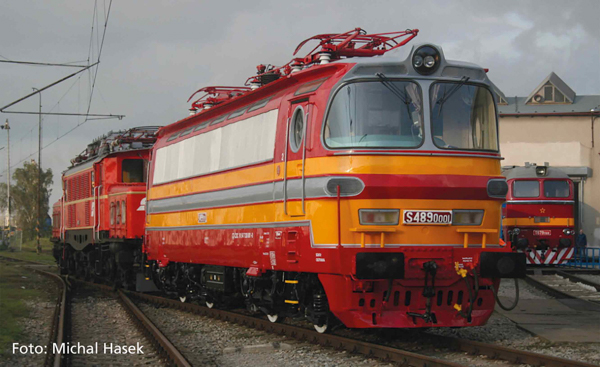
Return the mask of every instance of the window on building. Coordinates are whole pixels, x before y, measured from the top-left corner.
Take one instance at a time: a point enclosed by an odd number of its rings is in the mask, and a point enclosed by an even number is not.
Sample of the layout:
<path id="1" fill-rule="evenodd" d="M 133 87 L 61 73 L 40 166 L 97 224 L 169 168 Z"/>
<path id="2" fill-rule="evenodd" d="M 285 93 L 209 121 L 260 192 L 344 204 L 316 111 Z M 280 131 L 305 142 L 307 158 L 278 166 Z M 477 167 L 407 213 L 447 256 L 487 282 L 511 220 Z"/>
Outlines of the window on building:
<path id="1" fill-rule="evenodd" d="M 566 98 L 564 94 L 557 88 L 552 83 L 548 82 L 536 93 L 530 101 L 531 102 L 543 104 L 548 103 L 567 103 L 569 102 Z"/>
<path id="2" fill-rule="evenodd" d="M 544 193 L 545 197 L 550 198 L 565 198 L 569 197 L 570 193 L 569 185 L 567 181 L 557 180 L 552 180 L 550 181 L 544 181 Z"/>
<path id="3" fill-rule="evenodd" d="M 520 198 L 532 198 L 539 197 L 540 191 L 539 182 L 530 180 L 528 181 L 514 181 L 513 186 L 513 196 Z"/>
<path id="4" fill-rule="evenodd" d="M 124 159 L 122 162 L 122 182 L 127 183 L 138 183 L 145 182 L 144 166 L 144 160 L 140 159 Z"/>

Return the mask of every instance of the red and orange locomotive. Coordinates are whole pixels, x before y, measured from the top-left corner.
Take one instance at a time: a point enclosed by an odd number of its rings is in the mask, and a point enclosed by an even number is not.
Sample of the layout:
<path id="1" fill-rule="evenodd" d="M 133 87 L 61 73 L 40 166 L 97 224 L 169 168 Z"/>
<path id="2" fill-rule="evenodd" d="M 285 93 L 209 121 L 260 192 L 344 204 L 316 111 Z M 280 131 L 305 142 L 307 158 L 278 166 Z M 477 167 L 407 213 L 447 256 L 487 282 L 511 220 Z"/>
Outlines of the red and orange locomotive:
<path id="1" fill-rule="evenodd" d="M 416 46 L 402 59 L 395 51 L 417 35 L 417 30 L 371 35 L 359 28 L 343 34 L 323 34 L 311 38 L 320 44 L 305 56 L 278 68 L 258 66 L 259 74 L 248 79 L 250 87 L 205 87 L 192 103 L 191 116 L 160 129 L 150 155 L 146 206 L 139 205 L 146 186 L 122 182 L 123 163 L 137 154 L 141 160 L 148 158 L 148 150 L 116 152 L 91 158 L 65 172 L 65 181 L 96 172 L 85 184 L 85 194 L 73 197 L 73 187 L 67 184 L 61 214 L 71 222 L 60 229 L 56 255 L 68 272 L 92 271 L 97 275 L 123 274 L 120 282 L 130 284 L 135 274 L 139 290 L 147 288 L 144 280 L 152 280 L 161 291 L 180 300 L 201 302 L 212 308 L 239 305 L 266 314 L 273 323 L 284 317 L 305 317 L 321 333 L 337 320 L 351 328 L 465 327 L 484 324 L 493 312 L 500 279 L 525 276 L 525 256 L 499 244 L 501 206 L 505 199 L 508 184 L 501 174 L 496 107 L 486 70 L 472 64 L 446 60 L 440 47 L 429 44 Z M 139 225 L 133 232 L 118 232 L 123 223 Z M 143 208 L 146 215 L 143 247 L 140 239 L 143 228 Z M 99 173 L 110 174 L 111 186 Z M 145 272 L 134 274 L 136 265 Z M 121 197 L 130 200 L 123 206 Z"/>
<path id="2" fill-rule="evenodd" d="M 156 140 L 155 133 L 159 127 L 141 127 L 123 131 L 111 132 L 90 144 L 85 151 L 71 161 L 72 166 L 62 174 L 63 196 L 53 207 L 53 230 L 52 239 L 55 243 L 54 254 L 63 271 L 91 278 L 99 277 L 125 284 L 135 279 L 134 265 L 138 266 L 142 260 L 141 247 L 144 235 L 146 183 L 149 150 Z"/>
<path id="3" fill-rule="evenodd" d="M 574 201 L 573 182 L 567 175 L 559 169 L 546 165 L 527 164 L 523 167 L 511 167 L 504 172 L 509 187 L 506 204 L 503 210 L 503 227 L 504 237 L 511 245 L 513 249 L 526 254 L 527 263 L 534 265 L 555 265 L 565 263 L 573 257 L 575 228 L 574 215 Z"/>

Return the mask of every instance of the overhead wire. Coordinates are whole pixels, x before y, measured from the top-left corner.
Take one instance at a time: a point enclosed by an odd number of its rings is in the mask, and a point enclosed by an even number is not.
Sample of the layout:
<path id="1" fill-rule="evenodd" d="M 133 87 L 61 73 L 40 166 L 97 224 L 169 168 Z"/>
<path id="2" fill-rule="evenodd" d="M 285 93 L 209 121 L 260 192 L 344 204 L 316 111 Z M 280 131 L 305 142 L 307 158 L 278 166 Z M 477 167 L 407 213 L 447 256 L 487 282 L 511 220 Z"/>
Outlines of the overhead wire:
<path id="1" fill-rule="evenodd" d="M 97 57 L 96 61 L 97 65 L 95 67 L 93 79 L 90 80 L 92 84 L 91 86 L 86 115 L 89 114 L 90 110 L 97 77 L 99 64 L 105 38 L 109 18 L 112 5 L 112 0 L 110 0 L 107 11 L 105 5 L 105 15 L 104 28 L 102 33 L 102 37 L 99 44 Z M 97 118 L 91 119 L 87 115 L 84 120 L 52 141 L 39 149 L 43 150 L 50 146 L 87 122 L 91 120 L 97 120 Z M 8 168 L 3 170 L 0 175 L 3 175 L 7 170 L 11 170 L 38 152 L 37 150 Z M 88 65 L 90 61 L 90 55 L 93 56 L 93 30 L 92 30 L 90 42 L 90 50 L 88 54 Z M 95 21 L 97 25 L 97 0 L 95 2 L 92 24 L 92 28 Z M 75 82 L 69 89 L 69 90 L 74 86 Z M 76 81 L 76 82 L 80 80 L 81 76 Z M 96 39 L 99 40 L 99 34 Z M 60 99 L 64 98 L 64 94 Z M 6 59 L 3 55 L 2 57 Z"/>

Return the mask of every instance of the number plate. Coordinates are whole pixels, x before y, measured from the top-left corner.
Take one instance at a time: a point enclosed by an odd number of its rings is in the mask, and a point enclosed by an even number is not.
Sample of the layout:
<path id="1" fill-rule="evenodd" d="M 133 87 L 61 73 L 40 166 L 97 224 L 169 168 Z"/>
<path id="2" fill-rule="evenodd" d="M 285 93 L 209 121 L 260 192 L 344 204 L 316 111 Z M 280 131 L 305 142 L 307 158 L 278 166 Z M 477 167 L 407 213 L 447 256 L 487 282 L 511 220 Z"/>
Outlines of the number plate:
<path id="1" fill-rule="evenodd" d="M 437 210 L 433 211 L 427 210 L 403 210 L 403 223 L 409 225 L 447 225 L 452 223 L 452 210 Z"/>
<path id="2" fill-rule="evenodd" d="M 533 230 L 533 235 L 536 236 L 551 236 L 551 230 Z"/>

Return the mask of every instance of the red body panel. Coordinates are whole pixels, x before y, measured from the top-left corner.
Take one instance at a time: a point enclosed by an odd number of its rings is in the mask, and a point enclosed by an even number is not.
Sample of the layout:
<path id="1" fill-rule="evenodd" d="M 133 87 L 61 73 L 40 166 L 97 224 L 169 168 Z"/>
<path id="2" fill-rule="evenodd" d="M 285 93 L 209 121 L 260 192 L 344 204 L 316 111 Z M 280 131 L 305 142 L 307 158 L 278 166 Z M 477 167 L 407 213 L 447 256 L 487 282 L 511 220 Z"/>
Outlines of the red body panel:
<path id="1" fill-rule="evenodd" d="M 71 174 L 68 170 L 62 179 L 64 188 L 63 197 L 53 207 L 53 221 L 60 224 L 53 225 L 53 240 L 69 239 L 69 234 L 87 236 L 88 240 L 81 241 L 80 246 L 95 243 L 101 236 L 103 240 L 118 239 L 142 239 L 144 234 L 145 216 L 145 210 L 142 201 L 146 195 L 146 182 L 123 182 L 122 171 L 122 163 L 124 159 L 149 160 L 149 149 L 130 152 L 122 152 L 114 153 L 94 162 L 87 168 L 82 169 Z M 100 236 L 100 232 L 107 235 Z"/>

